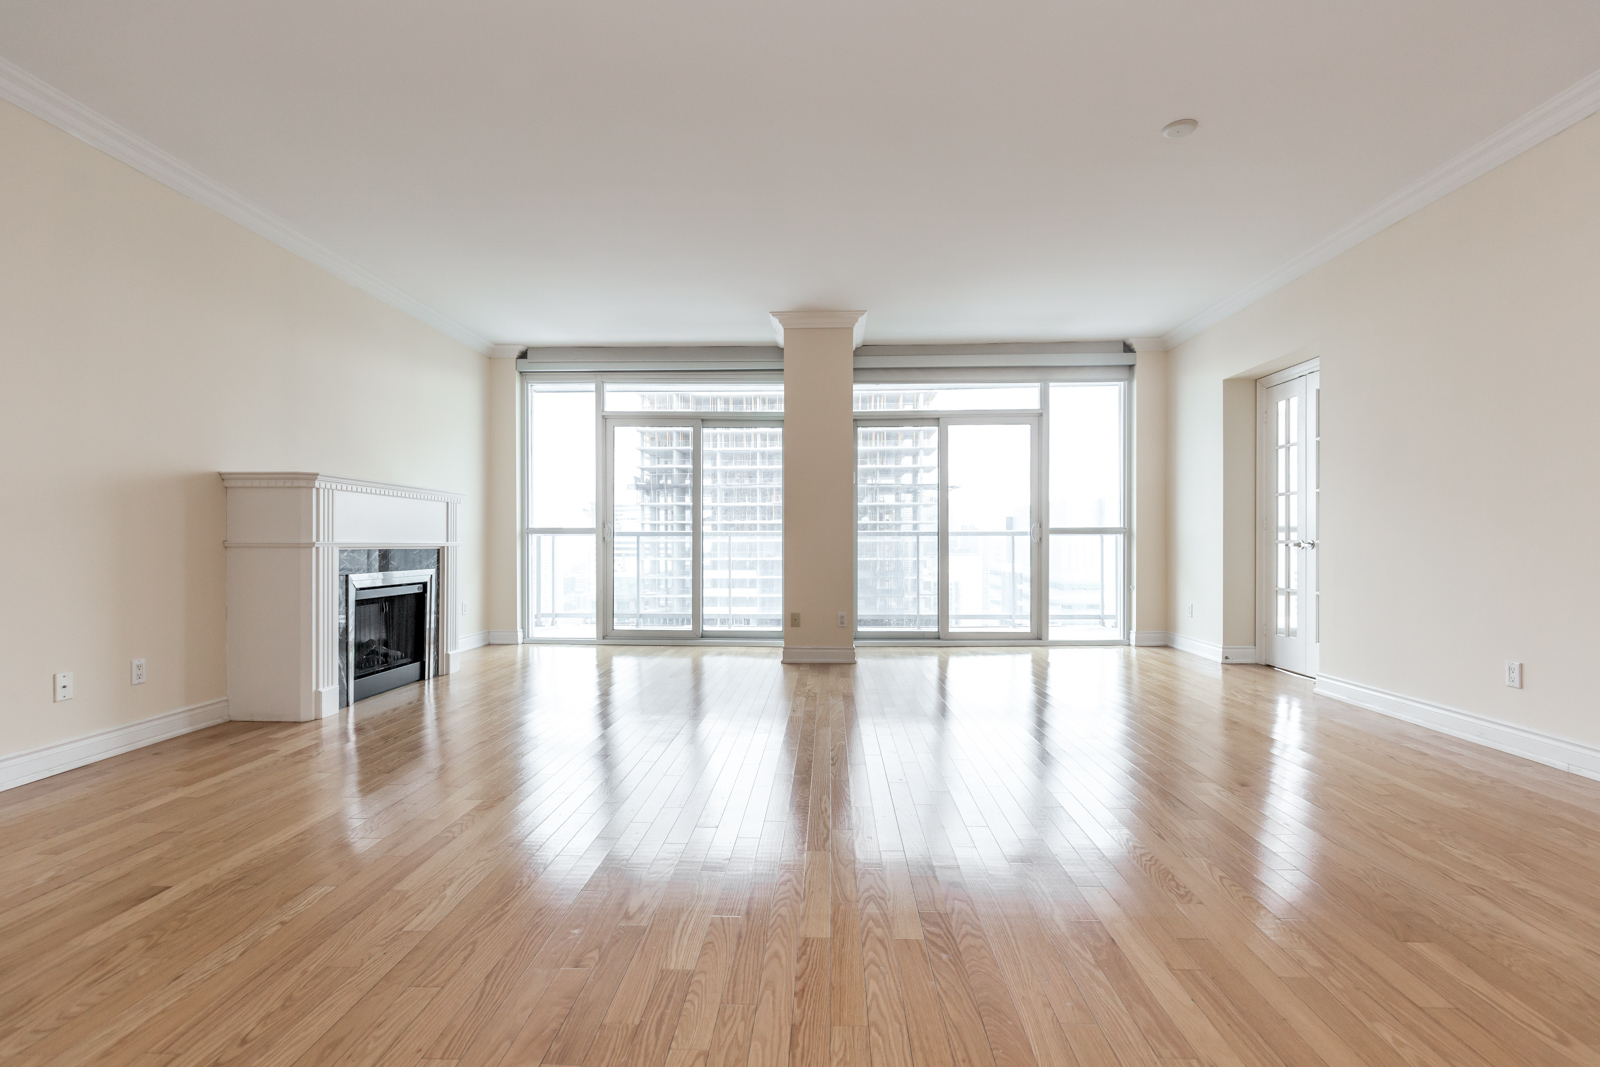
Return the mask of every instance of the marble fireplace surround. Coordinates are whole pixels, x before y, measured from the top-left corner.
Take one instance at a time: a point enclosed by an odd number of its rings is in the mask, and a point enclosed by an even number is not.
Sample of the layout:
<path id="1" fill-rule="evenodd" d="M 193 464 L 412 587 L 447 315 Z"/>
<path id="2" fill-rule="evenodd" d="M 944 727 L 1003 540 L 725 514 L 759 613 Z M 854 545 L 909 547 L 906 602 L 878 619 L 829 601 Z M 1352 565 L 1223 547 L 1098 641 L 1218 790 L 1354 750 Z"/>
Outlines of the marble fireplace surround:
<path id="1" fill-rule="evenodd" d="M 458 563 L 460 494 L 307 472 L 222 472 L 227 498 L 227 663 L 230 717 L 236 720 L 303 721 L 336 715 L 343 704 L 340 644 L 345 575 L 426 563 L 437 568 L 437 674 L 451 673 L 456 665 L 459 615 Z"/>

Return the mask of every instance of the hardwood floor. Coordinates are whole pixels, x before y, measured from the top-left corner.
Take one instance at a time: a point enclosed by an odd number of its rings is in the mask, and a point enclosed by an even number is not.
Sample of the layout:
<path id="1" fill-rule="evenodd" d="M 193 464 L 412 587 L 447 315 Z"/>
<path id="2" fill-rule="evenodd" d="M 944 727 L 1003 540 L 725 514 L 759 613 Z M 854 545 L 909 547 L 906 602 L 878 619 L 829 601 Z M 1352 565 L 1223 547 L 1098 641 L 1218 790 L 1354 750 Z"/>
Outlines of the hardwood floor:
<path id="1" fill-rule="evenodd" d="M 0 795 L 0 1062 L 13 1065 L 383 1064 L 728 1067 L 1179 1067 L 1183 1065 L 1511 1065 L 1600 1063 L 1600 785 L 1311 695 L 1306 680 L 1256 667 L 1219 667 L 1167 649 L 863 651 L 857 667 L 782 667 L 775 650 L 523 647 L 476 652 L 462 674 L 376 697 L 328 724 L 226 724 Z"/>

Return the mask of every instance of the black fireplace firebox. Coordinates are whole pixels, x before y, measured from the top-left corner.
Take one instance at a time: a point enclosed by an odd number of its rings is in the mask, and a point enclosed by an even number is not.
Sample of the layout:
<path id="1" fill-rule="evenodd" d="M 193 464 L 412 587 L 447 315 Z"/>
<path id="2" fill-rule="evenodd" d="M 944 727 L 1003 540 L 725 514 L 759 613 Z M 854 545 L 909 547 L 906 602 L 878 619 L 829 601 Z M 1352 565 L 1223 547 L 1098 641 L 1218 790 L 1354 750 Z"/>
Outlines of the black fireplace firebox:
<path id="1" fill-rule="evenodd" d="M 434 675 L 434 571 L 393 571 L 349 576 L 347 615 L 348 648 L 347 652 L 349 701 L 356 701 Z"/>

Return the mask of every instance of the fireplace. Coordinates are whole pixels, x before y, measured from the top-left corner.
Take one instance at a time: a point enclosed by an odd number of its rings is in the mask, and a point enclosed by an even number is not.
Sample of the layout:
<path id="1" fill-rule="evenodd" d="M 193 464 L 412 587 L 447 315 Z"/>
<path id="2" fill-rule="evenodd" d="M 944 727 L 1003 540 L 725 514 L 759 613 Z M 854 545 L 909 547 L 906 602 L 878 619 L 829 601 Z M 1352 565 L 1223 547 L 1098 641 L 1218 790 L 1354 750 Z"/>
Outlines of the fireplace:
<path id="1" fill-rule="evenodd" d="M 346 636 L 346 691 L 349 703 L 435 675 L 435 571 L 430 569 L 353 574 L 347 575 Z"/>
<path id="2" fill-rule="evenodd" d="M 365 637 L 386 669 L 363 673 L 360 688 L 364 693 L 407 672 L 420 680 L 448 674 L 458 666 L 458 538 L 461 497 L 455 493 L 305 472 L 223 472 L 227 497 L 227 671 L 230 717 L 237 720 L 301 722 L 333 716 L 350 704 L 354 689 L 352 643 L 356 605 L 351 589 L 427 584 L 421 640 L 417 642 L 417 600 L 368 619 L 385 633 Z M 397 625 L 395 640 L 387 639 L 391 622 Z"/>

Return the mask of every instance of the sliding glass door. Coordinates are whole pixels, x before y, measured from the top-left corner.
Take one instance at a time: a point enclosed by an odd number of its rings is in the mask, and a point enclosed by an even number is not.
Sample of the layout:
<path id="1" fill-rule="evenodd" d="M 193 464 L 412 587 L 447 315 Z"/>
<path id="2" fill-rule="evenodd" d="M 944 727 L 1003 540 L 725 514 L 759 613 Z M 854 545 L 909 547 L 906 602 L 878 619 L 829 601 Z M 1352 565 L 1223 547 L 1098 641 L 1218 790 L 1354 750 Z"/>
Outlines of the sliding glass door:
<path id="1" fill-rule="evenodd" d="M 939 432 L 938 422 L 858 425 L 856 431 L 857 486 L 857 627 L 862 633 L 938 635 L 940 614 L 939 568 L 941 513 Z"/>
<path id="2" fill-rule="evenodd" d="M 700 551 L 701 631 L 709 636 L 781 631 L 783 604 L 783 430 L 781 425 L 704 422 L 701 431 Z"/>
<path id="3" fill-rule="evenodd" d="M 774 421 L 606 416 L 608 489 L 601 529 L 601 572 L 610 578 L 603 635 L 632 638 L 672 638 L 780 633 L 782 618 L 782 425 Z"/>
<path id="4" fill-rule="evenodd" d="M 697 630 L 695 576 L 698 560 L 695 516 L 699 427 L 693 423 L 631 424 L 608 421 L 608 454 L 611 470 L 610 515 L 602 522 L 602 534 L 611 562 L 611 629 L 615 632 L 681 634 Z"/>
<path id="5" fill-rule="evenodd" d="M 1039 522 L 1039 415 L 951 415 L 916 420 L 873 415 L 857 417 L 857 620 L 862 636 L 976 639 L 1040 637 L 1041 606 L 1035 581 L 1042 540 Z M 967 405 L 996 395 L 1012 405 L 1040 403 L 1038 385 L 997 387 L 985 397 L 976 386 L 940 391 L 857 387 L 857 411 L 926 409 L 954 392 Z"/>
<path id="6" fill-rule="evenodd" d="M 1033 591 L 1034 557 L 1041 538 L 1036 518 L 1036 418 L 995 423 L 952 419 L 943 421 L 946 471 L 946 619 L 943 636 L 1033 636 L 1036 632 Z"/>

